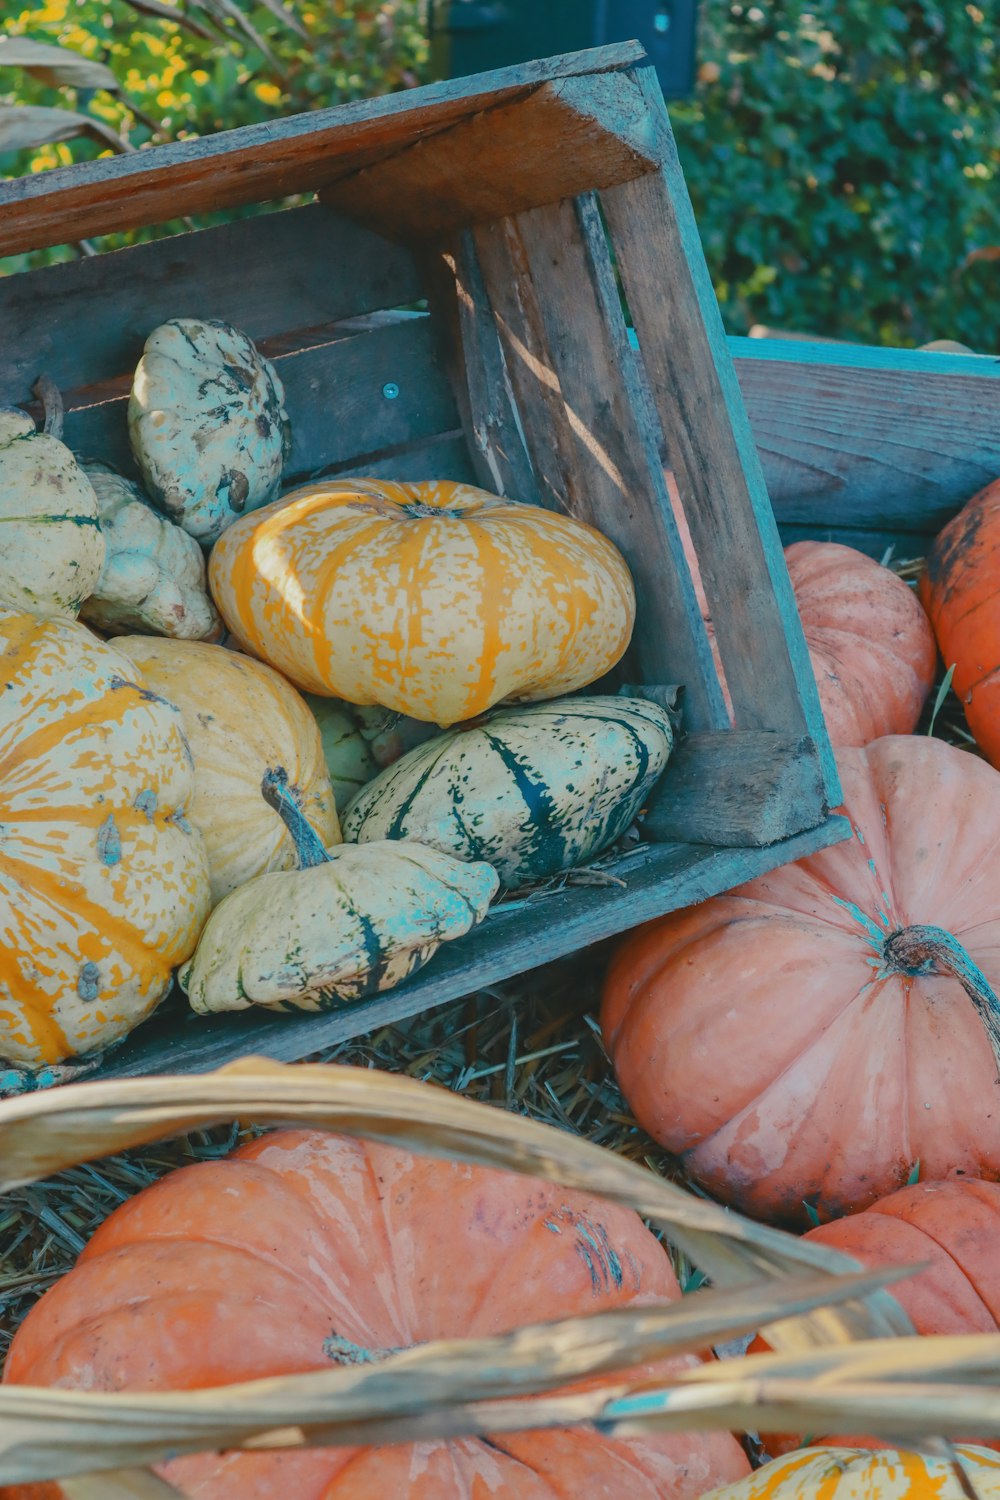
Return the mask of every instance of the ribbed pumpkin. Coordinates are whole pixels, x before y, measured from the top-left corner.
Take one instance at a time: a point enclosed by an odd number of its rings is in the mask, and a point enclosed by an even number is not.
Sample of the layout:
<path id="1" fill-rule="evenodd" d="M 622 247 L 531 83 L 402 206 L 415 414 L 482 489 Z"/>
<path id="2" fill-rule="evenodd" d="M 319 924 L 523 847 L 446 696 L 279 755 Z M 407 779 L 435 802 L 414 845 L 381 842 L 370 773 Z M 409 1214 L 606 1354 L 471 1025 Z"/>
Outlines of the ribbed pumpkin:
<path id="1" fill-rule="evenodd" d="M 152 1011 L 169 987 L 172 969 L 192 952 L 210 906 L 204 842 L 186 821 L 193 795 L 194 772 L 178 711 L 145 688 L 130 661 L 75 622 L 0 613 L 0 787 L 0 1056 L 34 1066 L 98 1049 L 127 1033 Z"/>
<path id="2" fill-rule="evenodd" d="M 344 837 L 362 842 L 384 839 L 414 839 L 465 859 L 483 859 L 493 865 L 508 888 L 583 864 L 625 833 L 666 765 L 673 741 L 669 715 L 656 704 L 637 699 L 595 696 L 496 711 L 484 720 L 453 729 L 412 750 L 363 788 L 344 813 Z"/>
<path id="3" fill-rule="evenodd" d="M 805 1237 L 840 1251 L 871 1267 L 927 1264 L 927 1268 L 893 1286 L 892 1293 L 909 1316 L 918 1335 L 997 1333 L 1000 1321 L 1000 1184 L 956 1178 L 941 1182 L 920 1182 L 898 1190 L 863 1212 L 823 1224 Z M 795 1447 L 801 1439 L 777 1439 L 768 1433 L 765 1444 L 772 1454 Z M 751 1353 L 770 1348 L 759 1338 L 750 1348 Z"/>
<path id="4" fill-rule="evenodd" d="M 318 1369 L 439 1338 L 469 1338 L 504 1332 L 533 1321 L 673 1300 L 680 1294 L 665 1252 L 632 1212 L 531 1178 L 410 1155 L 398 1149 L 309 1131 L 284 1131 L 260 1138 L 227 1159 L 177 1170 L 115 1211 L 91 1240 L 75 1269 L 41 1298 L 16 1335 L 4 1376 L 8 1382 L 90 1389 L 182 1390 Z M 666 1435 L 618 1441 L 581 1429 L 384 1447 L 182 1457 L 162 1466 L 165 1476 L 192 1500 L 491 1500 L 543 1500 L 555 1494 L 607 1500 L 696 1500 L 708 1487 L 744 1476 L 749 1465 L 729 1434 Z M 61 1493 L 55 1485 L 13 1489 L 10 1500 L 50 1500 Z"/>
<path id="5" fill-rule="evenodd" d="M 310 485 L 230 527 L 213 550 L 209 571 L 211 590 L 228 626 L 241 643 L 305 690 L 362 705 L 380 704 L 427 722 L 448 725 L 474 717 L 505 699 L 528 701 L 557 697 L 596 681 L 621 658 L 631 638 L 635 605 L 632 580 L 620 554 L 604 536 L 568 516 L 505 500 L 469 486 L 444 482 L 405 484 L 360 479 Z"/>
<path id="6" fill-rule="evenodd" d="M 855 549 L 833 543 L 805 541 L 786 547 L 785 556 L 830 738 L 834 745 L 861 746 L 887 734 L 909 734 L 915 729 L 934 678 L 937 657 L 933 633 L 918 597 L 898 575 Z"/>
<path id="7" fill-rule="evenodd" d="M 146 683 L 180 708 L 194 760 L 196 778 L 191 820 L 204 836 L 209 862 L 213 905 L 250 879 L 265 872 L 295 868 L 295 845 L 282 819 L 260 796 L 261 779 L 268 770 L 282 770 L 306 820 L 325 845 L 340 842 L 339 823 L 316 722 L 301 697 L 277 672 L 241 654 L 214 644 L 126 635 L 114 643 L 136 664 Z"/>
<path id="8" fill-rule="evenodd" d="M 393 988 L 426 964 L 442 943 L 463 935 L 484 917 L 500 882 L 488 863 L 467 864 L 411 840 L 325 849 L 305 820 L 284 776 L 268 771 L 262 781 L 262 794 L 287 826 L 294 842 L 300 869 L 260 875 L 234 891 L 212 912 L 193 958 L 178 978 L 194 1010 L 205 1013 L 262 1006 L 275 1010 L 325 1010 Z"/>
<path id="9" fill-rule="evenodd" d="M 105 556 L 105 540 L 100 529 L 97 498 L 89 480 L 68 448 L 53 435 L 36 430 L 34 421 L 22 410 L 0 408 L 0 608 L 43 616 L 62 615 L 74 618 L 98 582 Z"/>
<path id="10" fill-rule="evenodd" d="M 835 543 L 804 541 L 785 547 L 784 554 L 830 740 L 836 746 L 862 746 L 884 735 L 910 733 L 915 729 L 934 678 L 937 656 L 933 633 L 923 607 L 913 590 L 896 573 L 855 549 Z M 720 676 L 721 663 L 692 544 L 685 543 Z"/>
<path id="11" fill-rule="evenodd" d="M 965 1492 L 950 1462 L 907 1452 L 820 1446 L 798 1450 L 763 1466 L 749 1477 L 714 1490 L 703 1500 L 964 1500 Z M 1000 1495 L 1000 1455 L 984 1448 L 964 1444 L 956 1449 L 976 1494 L 983 1500 L 996 1500 Z"/>
<path id="12" fill-rule="evenodd" d="M 807 1227 L 809 1202 L 823 1219 L 858 1211 L 906 1183 L 917 1160 L 924 1179 L 1000 1176 L 1000 1007 L 990 987 L 1000 985 L 1000 888 L 996 876 L 996 829 L 1000 824 L 1000 777 L 979 758 L 927 737 L 886 737 L 863 749 L 842 749 L 837 758 L 853 838 L 719 897 L 651 923 L 628 938 L 613 959 L 605 986 L 601 1024 L 619 1081 L 639 1121 L 716 1195 L 757 1216 Z"/>
<path id="13" fill-rule="evenodd" d="M 919 587 L 945 664 L 954 667 L 952 687 L 963 705 L 968 725 L 979 747 L 994 766 L 1000 767 L 1000 576 L 997 563 L 1000 556 L 1000 479 L 977 494 L 942 531 L 932 546 Z"/>
<path id="14" fill-rule="evenodd" d="M 85 620 L 109 635 L 139 631 L 185 639 L 203 639 L 221 633 L 221 624 L 208 593 L 204 555 L 196 539 L 155 510 L 139 487 L 105 464 L 87 463 L 83 468 L 95 491 L 107 551 L 101 575 L 80 613 Z"/>

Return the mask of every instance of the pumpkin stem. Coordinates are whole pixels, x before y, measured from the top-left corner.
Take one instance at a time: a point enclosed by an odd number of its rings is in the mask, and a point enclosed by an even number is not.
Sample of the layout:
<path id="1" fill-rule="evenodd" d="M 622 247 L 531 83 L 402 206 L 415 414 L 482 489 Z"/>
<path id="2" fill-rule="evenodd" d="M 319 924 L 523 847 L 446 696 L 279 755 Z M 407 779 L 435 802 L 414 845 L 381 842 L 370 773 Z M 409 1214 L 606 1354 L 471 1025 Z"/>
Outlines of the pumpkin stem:
<path id="1" fill-rule="evenodd" d="M 988 1037 L 1000 1071 L 1000 1001 L 983 973 L 957 939 L 944 929 L 934 926 L 914 925 L 898 930 L 885 940 L 884 955 L 895 970 L 908 975 L 937 975 L 957 979 L 973 1003 Z"/>
<path id="2" fill-rule="evenodd" d="M 266 803 L 278 813 L 289 832 L 295 845 L 301 869 L 311 868 L 329 862 L 329 857 L 321 841 L 303 814 L 298 792 L 289 784 L 287 771 L 281 766 L 267 769 L 262 779 L 261 793 Z"/>
<path id="3" fill-rule="evenodd" d="M 43 413 L 43 432 L 61 441 L 64 434 L 64 405 L 60 390 L 48 376 L 40 375 L 32 387 L 32 393 L 41 404 Z"/>

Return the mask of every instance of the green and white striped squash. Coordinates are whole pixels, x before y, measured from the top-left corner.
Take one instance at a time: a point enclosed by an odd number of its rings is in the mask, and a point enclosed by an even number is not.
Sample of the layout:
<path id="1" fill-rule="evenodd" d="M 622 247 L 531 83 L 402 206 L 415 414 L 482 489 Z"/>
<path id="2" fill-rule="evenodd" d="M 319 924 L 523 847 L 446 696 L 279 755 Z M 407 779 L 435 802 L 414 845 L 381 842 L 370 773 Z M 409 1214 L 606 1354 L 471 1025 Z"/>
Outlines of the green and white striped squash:
<path id="1" fill-rule="evenodd" d="M 436 727 L 378 706 L 359 706 L 336 699 L 306 694 L 305 699 L 319 725 L 324 754 L 338 808 L 346 806 L 364 786 L 378 775 L 380 770 L 395 762 L 408 750 L 437 733 Z"/>
<path id="2" fill-rule="evenodd" d="M 259 874 L 222 899 L 208 920 L 193 958 L 177 975 L 195 1012 L 210 1013 L 260 1006 L 274 1011 L 325 1010 L 391 989 L 425 965 L 442 943 L 463 935 L 484 918 L 500 883 L 494 870 L 484 862 L 467 863 L 412 841 L 325 847 L 305 818 L 284 771 L 267 771 L 260 786 L 265 800 L 283 819 L 296 847 L 300 869 Z"/>
<path id="3" fill-rule="evenodd" d="M 343 815 L 343 835 L 351 842 L 410 838 L 466 860 L 485 860 L 496 869 L 508 890 L 584 864 L 626 832 L 667 763 L 674 739 L 669 716 L 658 704 L 632 698 L 587 696 L 501 710 L 452 729 L 409 752 L 360 791 Z"/>

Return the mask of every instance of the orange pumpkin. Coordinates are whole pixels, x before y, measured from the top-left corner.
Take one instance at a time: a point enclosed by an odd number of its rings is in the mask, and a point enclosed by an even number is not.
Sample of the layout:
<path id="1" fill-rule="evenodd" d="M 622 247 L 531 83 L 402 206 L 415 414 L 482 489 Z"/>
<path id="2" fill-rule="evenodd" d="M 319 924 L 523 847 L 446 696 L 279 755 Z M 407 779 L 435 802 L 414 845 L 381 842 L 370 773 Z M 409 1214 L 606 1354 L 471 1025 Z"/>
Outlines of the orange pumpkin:
<path id="1" fill-rule="evenodd" d="M 935 539 L 918 589 L 929 615 L 944 662 L 955 669 L 951 685 L 963 705 L 967 722 L 978 745 L 993 765 L 1000 767 L 1000 586 L 997 569 L 1000 552 L 1000 479 L 972 498 Z"/>
<path id="2" fill-rule="evenodd" d="M 891 570 L 855 549 L 837 544 L 805 541 L 786 547 L 785 556 L 830 738 L 834 746 L 861 746 L 887 734 L 909 734 L 915 729 L 934 678 L 937 656 L 933 633 L 921 603 L 911 588 Z"/>
<path id="3" fill-rule="evenodd" d="M 956 1178 L 941 1182 L 922 1182 L 907 1186 L 874 1204 L 869 1210 L 825 1224 L 811 1231 L 806 1238 L 840 1251 L 871 1267 L 927 1263 L 927 1268 L 893 1286 L 893 1294 L 908 1314 L 918 1335 L 996 1333 L 1000 1327 L 1000 1184 Z M 799 1445 L 801 1438 L 767 1435 L 765 1442 L 770 1453 L 783 1453 Z M 749 1352 L 766 1351 L 770 1346 L 758 1337 Z M 853 1439 L 829 1438 L 835 1444 L 858 1442 Z M 870 1446 L 883 1446 L 876 1440 L 864 1439 Z"/>
<path id="4" fill-rule="evenodd" d="M 485 1336 L 524 1324 L 613 1307 L 671 1301 L 680 1294 L 664 1250 L 633 1213 L 574 1192 L 500 1171 L 417 1157 L 398 1149 L 306 1130 L 286 1130 L 258 1139 L 226 1159 L 177 1170 L 118 1209 L 94 1236 L 74 1269 L 36 1304 L 14 1339 L 4 1376 L 8 1382 L 95 1389 L 189 1389 L 318 1369 L 433 1339 Z M 462 1500 L 543 1500 L 554 1493 L 617 1500 L 690 1500 L 749 1471 L 743 1452 L 729 1434 L 668 1435 L 616 1441 L 582 1429 L 390 1447 L 189 1456 L 164 1464 L 162 1473 L 191 1500 Z M 53 1485 L 12 1489 L 9 1500 L 51 1500 L 63 1492 Z"/>
<path id="5" fill-rule="evenodd" d="M 501 701 L 551 699 L 601 678 L 621 657 L 630 641 L 636 604 L 630 572 L 614 546 L 592 528 L 568 516 L 496 497 L 467 485 L 445 482 L 406 484 L 359 479 L 310 485 L 230 525 L 211 552 L 210 587 L 224 619 L 238 641 L 306 691 L 362 705 L 378 704 L 418 719 L 446 726 L 475 717 Z"/>
<path id="6" fill-rule="evenodd" d="M 824 1219 L 858 1211 L 906 1183 L 918 1158 L 923 1178 L 1000 1177 L 1000 1007 L 992 990 L 1000 981 L 1000 888 L 996 876 L 996 830 L 1000 823 L 1000 777 L 979 758 L 927 737 L 886 737 L 863 749 L 842 749 L 837 757 L 853 838 L 721 896 L 654 922 L 628 937 L 613 960 L 604 990 L 601 1025 L 621 1085 L 640 1123 L 716 1195 L 756 1216 L 806 1227 L 810 1202 Z"/>

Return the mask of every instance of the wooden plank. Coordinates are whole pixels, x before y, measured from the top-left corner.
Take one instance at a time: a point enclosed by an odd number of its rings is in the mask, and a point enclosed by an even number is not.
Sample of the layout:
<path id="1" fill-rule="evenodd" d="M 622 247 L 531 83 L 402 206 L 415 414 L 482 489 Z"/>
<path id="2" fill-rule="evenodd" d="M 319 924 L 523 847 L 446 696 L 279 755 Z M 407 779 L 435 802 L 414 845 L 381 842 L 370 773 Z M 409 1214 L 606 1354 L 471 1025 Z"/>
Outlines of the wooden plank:
<path id="1" fill-rule="evenodd" d="M 389 324 L 355 336 L 278 358 L 275 362 L 284 384 L 293 437 L 292 453 L 285 472 L 285 484 L 305 482 L 310 476 L 335 466 L 343 467 L 388 449 L 459 429 L 459 415 L 428 318 Z M 64 440 L 82 458 L 101 458 L 134 475 L 127 429 L 127 393 L 97 404 L 67 409 Z"/>
<path id="2" fill-rule="evenodd" d="M 730 345 L 778 523 L 814 526 L 826 524 L 889 531 L 936 532 L 973 495 L 1000 473 L 1000 359 L 983 356 L 730 338 Z"/>
<path id="3" fill-rule="evenodd" d="M 476 931 L 443 947 L 422 973 L 390 993 L 348 1008 L 315 1015 L 266 1015 L 261 1011 L 205 1017 L 193 1016 L 180 995 L 167 1002 L 160 1013 L 112 1052 L 96 1077 L 124 1077 L 175 1071 L 203 1071 L 252 1053 L 290 1062 L 486 988 L 615 935 L 652 918 L 705 899 L 851 835 L 848 820 L 836 816 L 815 829 L 763 849 L 716 849 L 690 845 L 645 845 L 612 864 L 610 873 L 626 882 L 625 888 L 582 886 L 497 907 Z"/>
<path id="4" fill-rule="evenodd" d="M 837 774 L 765 484 L 729 352 L 660 89 L 652 69 L 637 72 L 662 135 L 663 169 L 600 195 L 634 325 L 694 545 L 739 729 L 767 729 L 813 739 L 821 755 L 829 805 L 840 803 Z"/>
<path id="5" fill-rule="evenodd" d="M 854 548 L 881 562 L 890 551 L 892 559 L 899 561 L 919 559 L 926 556 L 934 540 L 935 533 L 875 530 L 827 525 L 806 526 L 781 524 L 778 530 L 784 546 L 803 540 L 837 543 Z"/>
<path id="6" fill-rule="evenodd" d="M 538 488 L 526 447 L 505 361 L 471 234 L 467 231 L 442 248 L 428 249 L 421 258 L 425 287 L 459 409 L 477 484 L 489 491 L 527 503 L 539 503 Z"/>
<path id="7" fill-rule="evenodd" d="M 547 84 L 525 99 L 476 114 L 339 180 L 322 193 L 323 200 L 387 237 L 433 239 L 594 189 L 630 180 L 660 163 L 643 96 L 628 74 L 609 74 L 595 77 L 571 78 Z"/>
<path id="8" fill-rule="evenodd" d="M 818 806 L 824 819 L 828 813 L 816 745 L 807 737 L 794 738 L 769 731 L 711 731 L 687 736 L 673 753 L 666 772 L 652 792 L 642 824 L 645 835 L 655 841 L 674 842 L 682 838 L 729 847 L 762 846 L 815 825 Z"/>
<path id="9" fill-rule="evenodd" d="M 445 479 L 474 485 L 479 483 L 479 477 L 473 464 L 464 433 L 459 431 L 435 437 L 426 442 L 405 445 L 375 458 L 332 470 L 337 477 L 352 477 L 385 478 L 403 482 Z"/>
<path id="10" fill-rule="evenodd" d="M 174 316 L 223 319 L 246 331 L 255 341 L 419 299 L 423 294 L 412 254 L 345 220 L 329 208 L 314 204 L 0 279 L 0 405 L 28 401 L 33 381 L 43 372 L 65 391 L 133 371 L 149 331 Z"/>
<path id="11" fill-rule="evenodd" d="M 629 564 L 637 589 L 637 625 L 624 670 L 635 680 L 653 684 L 683 683 L 686 723 L 695 728 L 725 725 L 728 717 L 663 476 L 656 428 L 647 419 L 606 240 L 593 197 L 537 209 L 474 232 L 486 287 L 492 303 L 543 503 L 554 504 L 594 526 L 616 543 Z"/>
<path id="12" fill-rule="evenodd" d="M 178 217 L 278 199 L 318 189 L 372 161 L 470 117 L 529 98 L 534 91 L 560 79 L 626 68 L 645 55 L 637 42 L 625 43 L 522 65 L 313 112 L 6 181 L 0 185 L 0 257 L 145 225 L 167 223 Z M 568 130 L 575 123 L 568 109 L 563 122 Z"/>

